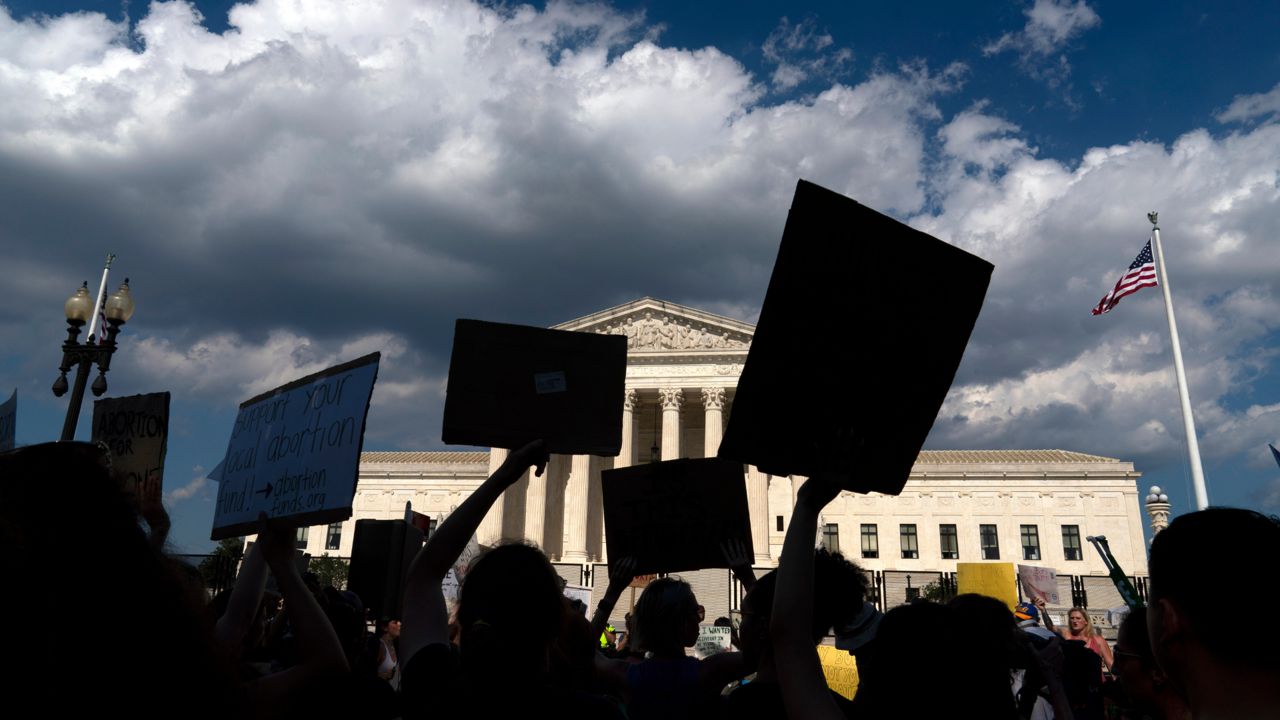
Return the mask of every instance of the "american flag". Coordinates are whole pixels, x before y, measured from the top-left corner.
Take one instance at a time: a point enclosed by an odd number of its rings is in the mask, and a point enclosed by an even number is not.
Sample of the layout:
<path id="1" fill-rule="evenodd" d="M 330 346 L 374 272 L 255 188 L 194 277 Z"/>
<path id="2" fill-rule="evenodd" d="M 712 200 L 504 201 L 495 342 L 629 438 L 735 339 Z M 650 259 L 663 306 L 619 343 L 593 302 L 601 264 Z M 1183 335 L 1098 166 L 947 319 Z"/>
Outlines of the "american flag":
<path id="1" fill-rule="evenodd" d="M 1091 311 L 1094 316 L 1108 312 L 1114 308 L 1123 297 L 1134 293 L 1143 288 L 1158 286 L 1150 239 L 1131 264 L 1110 293 L 1103 297 L 1097 306 Z"/>

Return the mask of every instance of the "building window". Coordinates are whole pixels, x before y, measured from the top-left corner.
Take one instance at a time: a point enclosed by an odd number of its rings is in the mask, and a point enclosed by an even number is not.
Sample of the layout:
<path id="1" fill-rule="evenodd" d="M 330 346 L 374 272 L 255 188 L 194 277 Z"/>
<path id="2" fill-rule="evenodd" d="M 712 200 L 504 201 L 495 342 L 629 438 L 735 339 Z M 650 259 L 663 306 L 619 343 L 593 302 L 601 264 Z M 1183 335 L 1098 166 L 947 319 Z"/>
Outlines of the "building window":
<path id="1" fill-rule="evenodd" d="M 900 535 L 901 557 L 904 559 L 915 559 L 919 557 L 918 550 L 918 546 L 917 529 L 915 524 L 900 524 Z"/>
<path id="2" fill-rule="evenodd" d="M 1080 534 L 1078 525 L 1062 525 L 1062 531 L 1064 554 L 1065 559 L 1071 561 L 1078 561 L 1082 560 L 1082 552 L 1080 538 Z"/>
<path id="3" fill-rule="evenodd" d="M 776 531 L 780 532 L 784 531 L 784 516 L 779 514 L 776 518 Z"/>
<path id="4" fill-rule="evenodd" d="M 958 541 L 957 526 L 954 524 L 943 524 L 939 526 L 941 553 L 942 559 L 958 559 L 959 555 L 958 550 Z"/>
<path id="5" fill-rule="evenodd" d="M 838 524 L 830 523 L 824 525 L 822 536 L 822 545 L 829 553 L 836 553 L 840 552 L 839 539 Z"/>
<path id="6" fill-rule="evenodd" d="M 1020 530 L 1021 542 L 1024 560 L 1040 560 L 1040 546 L 1038 534 L 1038 526 L 1034 525 L 1021 525 Z"/>
<path id="7" fill-rule="evenodd" d="M 302 550 L 306 549 L 308 542 L 308 535 L 309 527 L 299 527 L 296 532 L 296 548 Z"/>
<path id="8" fill-rule="evenodd" d="M 878 545 L 877 524 L 861 524 L 861 556 L 864 558 L 879 558 Z"/>
<path id="9" fill-rule="evenodd" d="M 341 542 L 342 522 L 329 524 L 327 531 L 325 549 L 328 550 L 339 550 Z"/>
<path id="10" fill-rule="evenodd" d="M 997 560 L 1000 558 L 997 532 L 996 525 L 982 524 L 980 527 L 980 543 L 983 560 Z"/>

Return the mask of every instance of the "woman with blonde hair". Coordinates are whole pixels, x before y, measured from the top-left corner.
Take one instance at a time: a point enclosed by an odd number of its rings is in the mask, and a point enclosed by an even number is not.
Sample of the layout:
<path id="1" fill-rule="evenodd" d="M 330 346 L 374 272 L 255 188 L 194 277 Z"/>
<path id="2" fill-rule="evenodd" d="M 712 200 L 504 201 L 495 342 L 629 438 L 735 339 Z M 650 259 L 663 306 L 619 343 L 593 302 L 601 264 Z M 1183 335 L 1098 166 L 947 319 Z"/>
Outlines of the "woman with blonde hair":
<path id="1" fill-rule="evenodd" d="M 1108 642 L 1093 627 L 1086 610 L 1080 607 L 1072 607 L 1068 613 L 1068 626 L 1063 628 L 1055 628 L 1048 613 L 1042 611 L 1041 615 L 1045 618 L 1046 627 L 1056 632 L 1065 640 L 1077 640 L 1085 643 L 1088 648 L 1100 657 L 1106 670 L 1110 671 L 1114 661 L 1112 650 Z M 1037 603 L 1041 608 L 1043 603 Z"/>

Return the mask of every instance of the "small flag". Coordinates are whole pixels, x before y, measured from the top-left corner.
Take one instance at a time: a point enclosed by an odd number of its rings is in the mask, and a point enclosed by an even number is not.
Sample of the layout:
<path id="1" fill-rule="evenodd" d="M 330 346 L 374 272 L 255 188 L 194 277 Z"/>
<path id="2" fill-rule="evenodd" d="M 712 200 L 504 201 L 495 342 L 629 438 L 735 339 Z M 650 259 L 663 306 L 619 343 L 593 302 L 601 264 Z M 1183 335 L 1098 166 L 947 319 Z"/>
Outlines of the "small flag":
<path id="1" fill-rule="evenodd" d="M 1278 464 L 1280 464 L 1280 451 L 1277 450 L 1274 445 L 1269 444 L 1269 449 L 1270 447 L 1272 453 Z"/>
<path id="2" fill-rule="evenodd" d="M 1091 311 L 1094 316 L 1108 312 L 1115 307 L 1122 298 L 1146 287 L 1154 287 L 1158 284 L 1153 259 L 1150 240 L 1149 240 L 1111 292 L 1102 298 L 1098 305 Z"/>

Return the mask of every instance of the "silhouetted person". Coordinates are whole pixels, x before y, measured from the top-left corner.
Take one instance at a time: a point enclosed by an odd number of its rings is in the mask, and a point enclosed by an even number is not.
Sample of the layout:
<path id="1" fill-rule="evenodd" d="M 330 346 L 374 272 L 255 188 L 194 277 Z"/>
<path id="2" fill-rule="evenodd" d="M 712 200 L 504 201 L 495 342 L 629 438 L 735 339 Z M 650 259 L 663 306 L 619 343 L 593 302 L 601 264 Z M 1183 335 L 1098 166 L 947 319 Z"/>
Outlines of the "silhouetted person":
<path id="1" fill-rule="evenodd" d="M 1280 718 L 1280 632 L 1274 622 L 1240 623 L 1240 594 L 1226 591 L 1220 581 L 1254 577 L 1264 569 L 1274 568 L 1280 553 L 1280 527 L 1276 519 L 1248 510 L 1229 508 L 1212 508 L 1178 517 L 1154 538 L 1150 553 L 1150 598 L 1148 625 L 1154 655 L 1172 682 L 1182 689 L 1196 718 Z"/>

